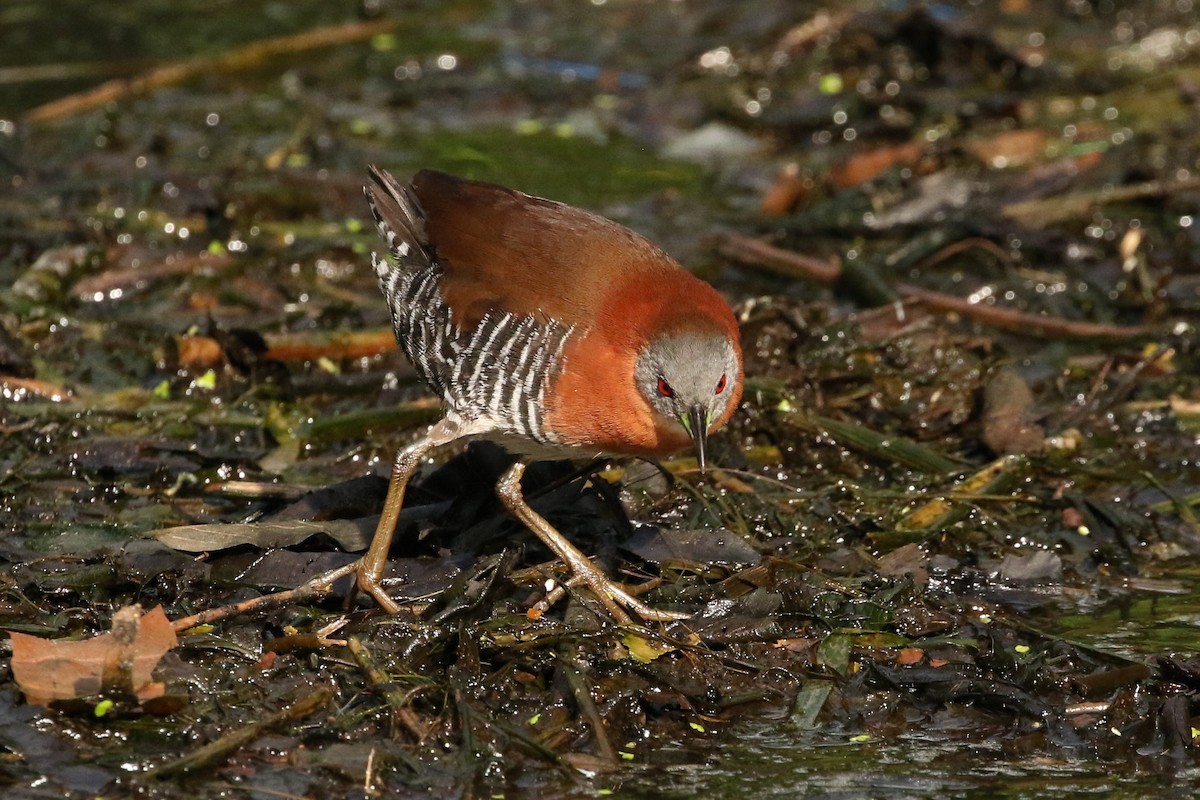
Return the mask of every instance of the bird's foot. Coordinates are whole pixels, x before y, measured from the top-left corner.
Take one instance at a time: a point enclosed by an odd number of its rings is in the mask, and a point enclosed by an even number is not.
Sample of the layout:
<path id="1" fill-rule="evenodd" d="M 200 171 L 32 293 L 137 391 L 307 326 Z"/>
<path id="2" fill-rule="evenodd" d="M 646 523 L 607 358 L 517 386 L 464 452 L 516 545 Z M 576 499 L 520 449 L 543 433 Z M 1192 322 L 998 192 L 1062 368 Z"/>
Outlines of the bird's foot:
<path id="1" fill-rule="evenodd" d="M 577 573 L 563 583 L 556 585 L 539 601 L 531 607 L 527 613 L 530 619 L 538 619 L 565 595 L 568 589 L 583 586 L 589 589 L 618 624 L 634 624 L 630 613 L 646 622 L 667 622 L 689 618 L 691 614 L 655 609 L 640 601 L 637 596 L 660 586 L 664 581 L 659 577 L 631 587 L 609 579 L 597 569 L 594 574 L 585 575 Z"/>
<path id="2" fill-rule="evenodd" d="M 396 614 L 400 609 L 399 605 L 385 592 L 380 582 L 381 571 L 377 566 L 368 563 L 368 559 L 364 557 L 355 563 L 354 568 L 357 588 L 371 596 L 385 613 Z"/>
<path id="3" fill-rule="evenodd" d="M 501 477 L 497 484 L 497 494 L 509 510 L 533 532 L 538 536 L 545 545 L 567 565 L 573 574 L 567 585 L 582 584 L 591 590 L 613 619 L 620 624 L 634 624 L 627 610 L 645 621 L 668 621 L 681 619 L 690 616 L 678 612 L 658 611 L 641 602 L 635 595 L 637 590 L 631 591 L 610 579 L 589 559 L 525 501 L 520 483 L 525 470 L 524 462 L 517 461 Z M 545 608 L 535 606 L 529 614 L 534 618 L 539 617 L 553 602 L 551 594 L 544 600 Z"/>

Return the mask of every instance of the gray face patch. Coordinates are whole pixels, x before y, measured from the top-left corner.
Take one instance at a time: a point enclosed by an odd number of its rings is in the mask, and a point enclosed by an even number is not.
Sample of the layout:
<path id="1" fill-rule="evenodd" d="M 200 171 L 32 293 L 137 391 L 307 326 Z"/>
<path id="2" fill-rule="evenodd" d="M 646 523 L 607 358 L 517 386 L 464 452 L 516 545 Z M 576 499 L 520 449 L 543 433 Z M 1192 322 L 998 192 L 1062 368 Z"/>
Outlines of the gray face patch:
<path id="1" fill-rule="evenodd" d="M 708 426 L 725 411 L 738 379 L 738 362 L 733 342 L 718 333 L 688 332 L 661 336 L 651 341 L 640 353 L 635 368 L 635 380 L 639 390 L 657 413 L 687 430 L 689 423 L 685 423 L 693 407 L 699 405 L 704 409 Z"/>

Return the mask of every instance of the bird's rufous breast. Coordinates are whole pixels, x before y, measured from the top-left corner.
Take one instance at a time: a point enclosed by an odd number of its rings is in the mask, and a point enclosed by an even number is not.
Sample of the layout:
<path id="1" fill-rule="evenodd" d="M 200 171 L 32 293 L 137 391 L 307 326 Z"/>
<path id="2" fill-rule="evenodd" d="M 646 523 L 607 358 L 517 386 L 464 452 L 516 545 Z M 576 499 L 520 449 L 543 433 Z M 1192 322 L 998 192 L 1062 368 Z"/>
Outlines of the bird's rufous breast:
<path id="1" fill-rule="evenodd" d="M 611 285 L 596 310 L 595 324 L 585 335 L 567 346 L 562 370 L 550 386 L 544 425 L 576 446 L 611 453 L 662 457 L 688 448 L 693 441 L 679 422 L 658 416 L 638 390 L 634 378 L 638 353 L 656 335 L 687 332 L 718 333 L 731 341 L 738 356 L 738 375 L 730 377 L 734 389 L 724 413 L 710 424 L 712 431 L 724 425 L 736 408 L 741 393 L 742 375 L 738 327 L 727 302 L 708 284 L 675 265 L 671 271 L 645 270 L 626 273 L 621 281 Z"/>

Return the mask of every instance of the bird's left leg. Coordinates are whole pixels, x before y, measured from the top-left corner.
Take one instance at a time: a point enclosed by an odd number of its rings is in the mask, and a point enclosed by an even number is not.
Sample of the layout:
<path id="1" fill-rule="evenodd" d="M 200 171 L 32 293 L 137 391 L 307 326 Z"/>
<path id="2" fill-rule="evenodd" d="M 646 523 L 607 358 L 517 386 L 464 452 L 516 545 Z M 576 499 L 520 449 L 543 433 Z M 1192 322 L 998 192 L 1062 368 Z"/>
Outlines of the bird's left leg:
<path id="1" fill-rule="evenodd" d="M 408 481 L 420 462 L 432 449 L 455 440 L 464 434 L 463 427 L 457 420 L 445 418 L 434 425 L 423 438 L 398 451 L 391 472 L 391 476 L 383 510 L 368 550 L 355 566 L 358 588 L 371 595 L 383 610 L 393 614 L 399 611 L 399 605 L 387 595 L 380 583 L 402 507 Z"/>
<path id="2" fill-rule="evenodd" d="M 628 624 L 632 622 L 625 608 L 647 621 L 668 621 L 686 618 L 690 615 L 677 612 L 659 611 L 649 607 L 604 574 L 599 568 L 540 515 L 530 507 L 523 497 L 520 482 L 525 470 L 525 464 L 519 460 L 502 475 L 497 485 L 497 493 L 504 505 L 571 569 L 574 575 L 592 591 L 618 623 Z"/>

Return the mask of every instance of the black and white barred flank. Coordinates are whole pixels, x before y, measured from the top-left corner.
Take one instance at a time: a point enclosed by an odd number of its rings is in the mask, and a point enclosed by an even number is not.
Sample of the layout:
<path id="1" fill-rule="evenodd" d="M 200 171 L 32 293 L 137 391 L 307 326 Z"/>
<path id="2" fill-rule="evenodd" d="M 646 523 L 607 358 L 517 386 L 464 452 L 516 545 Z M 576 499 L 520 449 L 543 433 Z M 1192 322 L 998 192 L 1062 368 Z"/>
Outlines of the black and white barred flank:
<path id="1" fill-rule="evenodd" d="M 446 402 L 450 409 L 466 420 L 481 421 L 498 434 L 519 434 L 549 446 L 558 443 L 543 427 L 544 396 L 551 379 L 561 369 L 564 349 L 575 327 L 507 312 L 490 312 L 472 330 L 461 331 L 440 291 L 441 270 L 426 247 L 422 209 L 410 190 L 388 177 L 376 181 L 398 208 L 400 219 L 387 220 L 370 188 L 366 191 L 377 226 L 388 247 L 390 258 L 373 253 L 371 260 L 390 310 L 396 339 L 421 378 Z"/>

